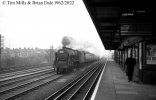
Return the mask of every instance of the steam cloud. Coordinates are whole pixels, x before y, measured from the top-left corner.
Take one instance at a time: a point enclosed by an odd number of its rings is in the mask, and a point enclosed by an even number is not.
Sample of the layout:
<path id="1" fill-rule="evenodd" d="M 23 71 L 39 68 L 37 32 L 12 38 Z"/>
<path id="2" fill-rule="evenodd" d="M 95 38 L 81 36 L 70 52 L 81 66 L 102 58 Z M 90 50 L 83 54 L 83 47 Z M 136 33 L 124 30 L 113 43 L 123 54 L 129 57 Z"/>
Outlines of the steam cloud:
<path id="1" fill-rule="evenodd" d="M 73 48 L 74 44 L 75 44 L 75 40 L 71 37 L 68 36 L 64 36 L 62 40 L 62 44 L 64 47 L 68 47 Z"/>
<path id="2" fill-rule="evenodd" d="M 62 41 L 62 45 L 65 47 L 69 45 L 70 45 L 70 41 L 69 37 L 65 37 L 67 36 L 63 37 Z"/>
<path id="3" fill-rule="evenodd" d="M 77 41 L 73 38 L 68 36 L 64 36 L 62 39 L 62 45 L 65 47 L 74 48 L 72 49 L 77 49 L 81 50 L 88 51 L 97 55 L 100 56 L 100 52 L 98 48 L 92 43 L 87 41 Z"/>

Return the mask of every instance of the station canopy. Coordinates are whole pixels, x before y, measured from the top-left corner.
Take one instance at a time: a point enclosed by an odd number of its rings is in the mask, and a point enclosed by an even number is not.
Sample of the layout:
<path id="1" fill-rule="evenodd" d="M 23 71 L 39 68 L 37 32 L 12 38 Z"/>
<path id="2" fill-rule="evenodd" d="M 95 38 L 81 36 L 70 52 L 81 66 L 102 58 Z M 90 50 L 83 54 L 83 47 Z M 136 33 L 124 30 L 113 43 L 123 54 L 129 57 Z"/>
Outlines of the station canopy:
<path id="1" fill-rule="evenodd" d="M 127 38 L 136 37 L 150 37 L 153 35 L 152 28 L 153 15 L 152 14 L 152 1 L 150 0 L 145 0 L 147 1 L 141 0 L 83 0 L 84 3 L 87 9 L 101 39 L 106 50 L 114 50 L 119 49 L 123 43 Z"/>

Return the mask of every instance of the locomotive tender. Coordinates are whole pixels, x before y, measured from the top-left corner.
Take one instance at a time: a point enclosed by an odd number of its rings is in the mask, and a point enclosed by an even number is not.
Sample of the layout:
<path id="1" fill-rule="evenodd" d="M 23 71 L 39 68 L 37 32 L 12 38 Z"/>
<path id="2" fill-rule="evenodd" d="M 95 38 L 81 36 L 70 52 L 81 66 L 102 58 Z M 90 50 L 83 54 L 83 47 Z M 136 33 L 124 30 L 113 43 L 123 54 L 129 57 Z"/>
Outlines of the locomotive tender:
<path id="1" fill-rule="evenodd" d="M 66 72 L 77 68 L 78 68 L 79 65 L 85 63 L 92 62 L 96 60 L 97 60 L 98 57 L 91 53 L 85 51 L 75 50 L 70 48 L 64 47 L 63 48 L 58 50 L 55 54 L 55 56 L 54 67 L 58 75 L 58 73 Z"/>

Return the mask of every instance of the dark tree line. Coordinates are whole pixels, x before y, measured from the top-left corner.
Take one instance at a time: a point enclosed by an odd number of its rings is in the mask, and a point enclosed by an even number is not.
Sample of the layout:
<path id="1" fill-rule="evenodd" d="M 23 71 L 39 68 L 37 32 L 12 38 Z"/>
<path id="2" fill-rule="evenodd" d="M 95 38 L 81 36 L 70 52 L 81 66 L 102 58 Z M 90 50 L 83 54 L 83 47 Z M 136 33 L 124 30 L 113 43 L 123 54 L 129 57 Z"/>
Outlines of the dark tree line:
<path id="1" fill-rule="evenodd" d="M 16 55 L 15 56 L 11 56 L 11 55 L 6 53 L 2 55 L 4 56 L 1 57 L 1 66 L 2 68 L 9 67 L 16 67 L 21 66 L 32 65 L 36 65 L 40 64 L 45 63 L 53 64 L 54 56 L 54 52 L 56 51 L 52 48 L 45 50 L 45 53 L 37 53 L 30 56 L 21 57 Z"/>

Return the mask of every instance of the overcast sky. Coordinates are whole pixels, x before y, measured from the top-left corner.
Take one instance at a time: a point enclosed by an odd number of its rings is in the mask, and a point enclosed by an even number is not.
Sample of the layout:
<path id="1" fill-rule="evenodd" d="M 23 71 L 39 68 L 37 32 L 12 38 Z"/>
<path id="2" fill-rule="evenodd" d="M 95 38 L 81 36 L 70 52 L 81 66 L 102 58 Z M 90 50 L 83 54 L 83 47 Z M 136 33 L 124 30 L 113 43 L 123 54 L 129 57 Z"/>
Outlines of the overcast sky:
<path id="1" fill-rule="evenodd" d="M 18 5 L 13 3 L 12 5 L 6 1 L 7 2 L 3 2 L 6 0 L 1 0 L 0 3 L 0 32 L 4 37 L 4 46 L 12 48 L 27 47 L 50 48 L 50 46 L 54 46 L 54 48 L 57 48 L 58 46 L 62 46 L 61 42 L 63 37 L 66 36 L 72 37 L 74 39 L 78 42 L 84 43 L 89 44 L 87 43 L 93 44 L 94 48 L 92 48 L 92 52 L 95 52 L 101 55 L 106 55 L 104 54 L 108 53 L 104 48 L 99 36 L 83 2 L 84 1 L 78 0 L 74 0 L 74 4 L 72 5 L 57 5 L 53 4 L 49 5 L 45 4 L 37 5 L 30 5 L 24 4 Z M 54 0 L 48 0 L 54 3 L 56 1 Z M 42 2 L 47 0 L 37 0 L 35 0 L 37 1 L 41 1 Z M 26 2 L 30 0 L 28 0 L 21 0 Z M 93 50 L 95 47 L 96 47 L 96 50 Z M 12 1 L 17 1 L 15 0 L 9 0 Z"/>

